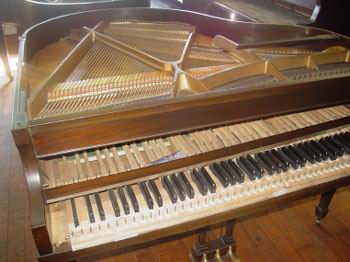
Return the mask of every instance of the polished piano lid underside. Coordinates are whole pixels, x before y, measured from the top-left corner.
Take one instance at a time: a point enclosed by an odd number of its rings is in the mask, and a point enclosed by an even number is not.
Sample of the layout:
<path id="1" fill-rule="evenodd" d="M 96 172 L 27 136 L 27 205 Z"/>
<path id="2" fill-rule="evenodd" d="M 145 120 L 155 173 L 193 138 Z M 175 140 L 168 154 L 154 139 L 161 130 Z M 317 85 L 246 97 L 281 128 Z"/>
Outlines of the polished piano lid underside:
<path id="1" fill-rule="evenodd" d="M 60 58 L 64 58 L 63 62 L 56 67 L 57 63 L 50 63 L 54 73 L 34 91 L 29 100 L 29 116 L 33 120 L 64 118 L 84 112 L 89 112 L 110 107 L 114 110 L 122 110 L 132 107 L 158 104 L 201 96 L 253 87 L 311 81 L 317 79 L 331 78 L 348 75 L 350 71 L 349 49 L 338 46 L 332 46 L 320 51 L 312 51 L 304 48 L 282 47 L 266 47 L 264 43 L 259 47 L 240 45 L 218 34 L 213 38 L 200 34 L 193 25 L 175 22 L 145 21 L 124 19 L 98 23 L 94 28 L 84 27 L 54 45 L 59 45 L 64 51 Z M 41 60 L 42 56 L 56 52 L 56 48 L 48 46 L 33 57 L 32 61 Z M 311 37 L 320 41 L 327 40 L 335 36 L 326 34 Z M 39 96 L 42 101 L 38 102 Z"/>

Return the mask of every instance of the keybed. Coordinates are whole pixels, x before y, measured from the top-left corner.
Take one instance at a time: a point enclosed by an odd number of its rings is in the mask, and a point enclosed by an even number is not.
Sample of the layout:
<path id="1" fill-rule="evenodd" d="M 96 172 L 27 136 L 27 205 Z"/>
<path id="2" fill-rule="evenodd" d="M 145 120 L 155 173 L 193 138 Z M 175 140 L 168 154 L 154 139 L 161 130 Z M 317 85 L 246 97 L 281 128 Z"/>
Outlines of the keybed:
<path id="1" fill-rule="evenodd" d="M 45 182 L 47 188 L 53 188 L 86 180 L 97 179 L 104 176 L 116 175 L 120 173 L 145 167 L 156 164 L 160 161 L 165 162 L 186 157 L 208 152 L 222 148 L 236 145 L 299 129 L 345 117 L 350 115 L 350 110 L 346 105 L 327 108 L 269 118 L 240 124 L 230 125 L 199 131 L 190 132 L 190 133 L 142 141 L 138 143 L 125 144 L 121 146 L 116 146 L 78 153 L 71 155 L 44 161 L 40 161 Z"/>
<path id="2" fill-rule="evenodd" d="M 170 174 L 148 179 L 141 182 L 112 188 L 105 191 L 93 193 L 61 202 L 49 204 L 54 220 L 63 214 L 54 211 L 60 206 L 60 212 L 65 212 L 69 226 L 69 236 L 73 250 L 88 247 L 96 244 L 96 240 L 106 243 L 110 241 L 116 241 L 170 225 L 180 223 L 204 216 L 230 209 L 297 190 L 312 185 L 347 175 L 350 169 L 350 125 L 341 128 L 272 148 L 267 148 L 244 155 L 233 156 L 225 160 L 214 160 L 210 163 L 202 166 L 193 167 L 183 172 Z"/>

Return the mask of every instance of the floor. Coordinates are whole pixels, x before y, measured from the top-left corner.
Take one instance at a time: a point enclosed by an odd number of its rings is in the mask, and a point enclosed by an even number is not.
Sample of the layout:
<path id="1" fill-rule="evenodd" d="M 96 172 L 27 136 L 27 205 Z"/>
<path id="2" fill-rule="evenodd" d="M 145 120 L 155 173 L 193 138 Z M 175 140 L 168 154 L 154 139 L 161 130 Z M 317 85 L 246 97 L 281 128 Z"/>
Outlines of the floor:
<path id="1" fill-rule="evenodd" d="M 257 214 L 238 221 L 235 230 L 235 238 L 237 242 L 238 257 L 243 261 L 349 261 L 350 253 L 350 187 L 338 191 L 331 205 L 330 213 L 320 226 L 315 226 L 313 211 L 318 201 L 318 197 L 312 197 L 288 206 L 276 207 L 267 212 Z M 13 89 L 16 81 L 9 82 L 2 69 L 0 64 L 0 261 L 35 261 L 37 256 L 30 230 L 29 217 L 29 206 L 26 185 L 18 153 L 11 136 L 11 113 L 13 105 Z M 117 256 L 112 253 L 105 256 L 95 257 L 88 260 L 105 261 L 125 261 L 132 262 L 137 261 L 141 262 L 152 261 L 188 261 L 188 255 L 195 238 L 191 236 L 167 243 Z M 16 38 L 11 38 L 9 43 L 13 73 L 15 74 L 16 54 Z M 219 231 L 215 230 L 213 235 L 218 235 Z"/>

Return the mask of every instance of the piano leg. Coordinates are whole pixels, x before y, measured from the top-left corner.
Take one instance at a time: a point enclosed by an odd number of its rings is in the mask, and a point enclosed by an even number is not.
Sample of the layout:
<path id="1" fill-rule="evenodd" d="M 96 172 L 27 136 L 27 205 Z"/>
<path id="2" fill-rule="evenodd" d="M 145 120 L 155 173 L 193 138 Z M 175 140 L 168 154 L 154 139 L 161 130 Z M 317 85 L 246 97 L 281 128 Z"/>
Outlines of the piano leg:
<path id="1" fill-rule="evenodd" d="M 328 208 L 336 191 L 336 188 L 335 190 L 329 191 L 322 194 L 321 195 L 320 201 L 319 205 L 315 208 L 316 224 L 320 224 L 323 218 L 325 218 L 329 210 Z"/>
<path id="2" fill-rule="evenodd" d="M 241 261 L 237 258 L 236 253 L 236 242 L 235 242 L 233 237 L 234 233 L 234 226 L 235 220 L 230 220 L 226 222 L 226 232 L 225 236 L 222 237 L 222 241 L 228 246 L 227 255 L 231 260 L 232 261 L 237 262 Z"/>

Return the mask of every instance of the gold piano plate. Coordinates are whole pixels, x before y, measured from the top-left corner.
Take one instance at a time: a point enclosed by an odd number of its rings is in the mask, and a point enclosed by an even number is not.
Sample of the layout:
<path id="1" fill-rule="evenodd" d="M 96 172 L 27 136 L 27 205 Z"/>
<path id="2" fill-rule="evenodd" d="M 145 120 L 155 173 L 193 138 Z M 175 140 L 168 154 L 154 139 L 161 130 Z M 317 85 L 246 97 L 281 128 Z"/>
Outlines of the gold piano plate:
<path id="1" fill-rule="evenodd" d="M 84 35 L 49 77 L 29 98 L 29 116 L 33 123 L 39 123 L 46 119 L 65 118 L 103 108 L 111 110 L 125 110 L 145 104 L 162 104 L 199 95 L 207 95 L 224 90 L 233 91 L 237 89 L 265 86 L 284 85 L 296 82 L 311 81 L 319 79 L 350 75 L 349 49 L 337 45 L 316 51 L 292 47 L 277 47 L 282 41 L 267 43 L 260 43 L 260 48 L 245 46 L 220 35 L 209 37 L 200 33 L 195 26 L 186 23 L 133 20 L 115 20 L 107 22 L 100 21 L 94 28 L 81 28 Z M 307 40 L 322 41 L 335 39 L 339 37 L 330 33 L 307 37 Z"/>

